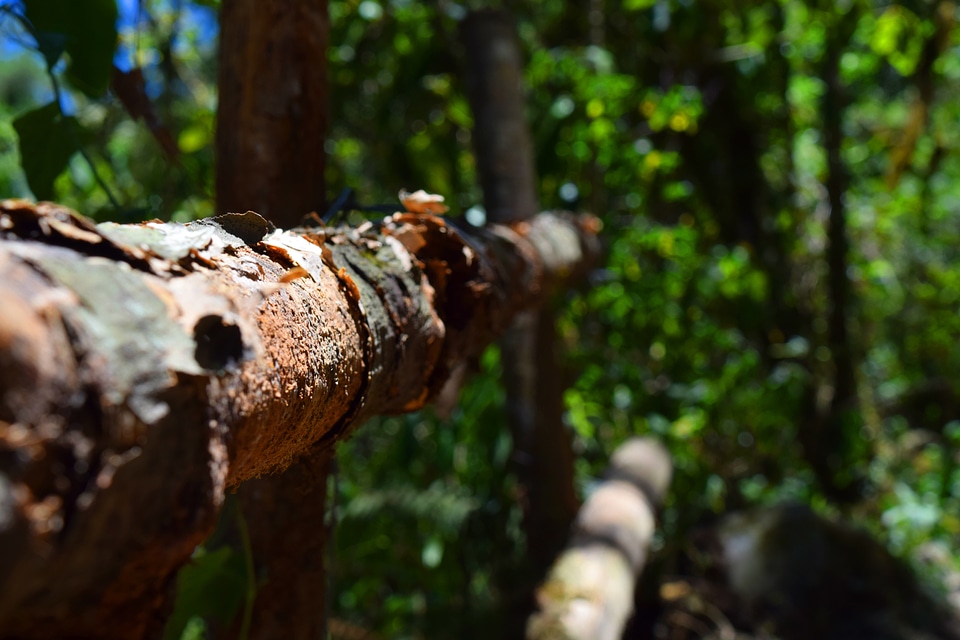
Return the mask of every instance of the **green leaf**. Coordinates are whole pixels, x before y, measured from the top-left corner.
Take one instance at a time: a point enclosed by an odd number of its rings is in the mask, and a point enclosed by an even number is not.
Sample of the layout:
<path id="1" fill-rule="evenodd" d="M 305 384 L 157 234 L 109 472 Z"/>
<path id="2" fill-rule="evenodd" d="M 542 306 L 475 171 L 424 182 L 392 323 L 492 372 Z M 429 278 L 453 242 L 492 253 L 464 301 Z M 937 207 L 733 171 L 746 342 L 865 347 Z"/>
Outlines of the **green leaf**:
<path id="1" fill-rule="evenodd" d="M 176 640 L 196 634 L 198 619 L 213 618 L 222 623 L 227 624 L 235 617 L 244 601 L 246 590 L 247 576 L 242 553 L 229 547 L 222 547 L 212 551 L 198 553 L 191 562 L 180 569 L 177 579 L 177 597 L 173 612 L 168 620 L 163 636 L 164 640 Z"/>
<path id="2" fill-rule="evenodd" d="M 56 65 L 66 48 L 67 40 L 66 35 L 62 33 L 42 32 L 37 32 L 35 35 L 38 48 L 45 59 L 47 66 L 51 68 Z"/>
<path id="3" fill-rule="evenodd" d="M 625 10 L 631 11 L 635 11 L 649 8 L 653 6 L 656 2 L 656 0 L 626 0 L 623 5 Z"/>
<path id="4" fill-rule="evenodd" d="M 179 640 L 206 640 L 207 636 L 207 626 L 202 617 L 197 616 L 193 616 L 186 623 L 180 636 Z"/>
<path id="5" fill-rule="evenodd" d="M 117 6 L 115 0 L 24 0 L 26 15 L 35 28 L 38 47 L 50 66 L 56 63 L 64 51 L 71 57 L 66 76 L 72 85 L 93 99 L 104 93 L 109 85 L 114 52 L 117 44 Z"/>
<path id="6" fill-rule="evenodd" d="M 66 117 L 62 115 L 56 103 L 51 103 L 21 115 L 14 120 L 13 125 L 18 135 L 21 164 L 31 190 L 37 199 L 43 200 L 54 199 L 54 181 L 65 170 L 70 159 L 82 143 L 90 138 L 90 133 L 83 129 L 74 117 Z"/>
<path id="7" fill-rule="evenodd" d="M 870 38 L 870 46 L 873 51 L 887 58 L 890 64 L 904 77 L 912 73 L 921 55 L 926 35 L 931 28 L 905 7 L 894 5 L 885 10 L 877 20 L 874 30 Z"/>

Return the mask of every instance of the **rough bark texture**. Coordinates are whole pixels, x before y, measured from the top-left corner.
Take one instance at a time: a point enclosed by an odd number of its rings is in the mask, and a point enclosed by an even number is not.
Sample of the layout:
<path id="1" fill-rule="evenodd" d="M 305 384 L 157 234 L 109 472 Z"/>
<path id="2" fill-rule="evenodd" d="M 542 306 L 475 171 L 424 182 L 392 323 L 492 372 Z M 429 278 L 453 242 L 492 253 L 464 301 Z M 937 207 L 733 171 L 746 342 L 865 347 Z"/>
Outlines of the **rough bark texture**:
<path id="1" fill-rule="evenodd" d="M 255 208 L 280 227 L 294 227 L 308 212 L 325 210 L 324 147 L 328 119 L 326 69 L 329 26 L 326 0 L 226 0 L 222 3 L 217 140 L 217 204 L 220 212 Z M 255 573 L 264 583 L 257 597 L 250 635 L 251 640 L 271 638 L 315 638 L 323 636 L 325 605 L 323 501 L 325 494 L 328 453 L 322 450 L 300 460 L 288 470 L 258 480 L 241 489 L 243 511 L 248 521 Z M 296 368 L 302 364 L 294 352 L 286 362 Z M 342 385 L 343 399 L 360 388 Z M 346 332 L 355 312 L 340 319 Z M 321 328 L 303 324 L 306 333 Z M 279 416 L 282 425 L 289 417 Z M 337 323 L 327 327 L 336 331 Z"/>
<path id="2" fill-rule="evenodd" d="M 632 612 L 634 584 L 646 561 L 647 551 L 655 526 L 655 509 L 663 500 L 672 477 L 672 465 L 669 454 L 659 443 L 650 439 L 635 438 L 626 442 L 614 452 L 605 482 L 586 501 L 576 519 L 570 544 L 556 561 L 547 580 L 538 591 L 539 612 L 530 618 L 526 636 L 531 640 L 618 640 Z"/>
<path id="3" fill-rule="evenodd" d="M 593 244 L 587 221 L 547 214 L 512 228 L 500 226 L 465 235 L 437 216 L 400 213 L 357 230 L 276 231 L 256 213 L 234 214 L 190 224 L 97 225 L 58 205 L 0 201 L 0 486 L 0 635 L 7 637 L 144 637 L 157 632 L 176 570 L 211 529 L 227 488 L 286 468 L 305 453 L 325 450 L 367 416 L 420 408 L 441 389 L 450 371 L 480 352 L 520 309 L 537 301 L 551 281 L 575 270 Z M 321 474 L 323 456 L 300 461 L 300 473 Z M 278 523 L 294 517 L 277 504 Z"/>
<path id="4" fill-rule="evenodd" d="M 527 535 L 529 588 L 513 590 L 531 593 L 565 543 L 569 526 L 576 514 L 579 504 L 574 485 L 572 435 L 562 422 L 563 375 L 558 363 L 554 313 L 547 307 L 522 313 L 502 341 L 507 413 L 514 444 L 513 463 L 524 492 L 524 528 Z M 514 26 L 508 15 L 501 11 L 487 10 L 473 13 L 463 22 L 462 33 L 466 51 L 466 85 L 476 123 L 473 137 L 488 220 L 497 224 L 529 219 L 538 209 L 533 152 L 524 106 L 522 58 Z M 508 635 L 519 636 L 533 605 L 532 599 L 517 604 Z"/>
<path id="5" fill-rule="evenodd" d="M 329 25 L 326 0 L 224 0 L 221 7 L 220 58 L 216 145 L 217 155 L 216 178 L 217 210 L 221 212 L 255 209 L 279 226 L 294 227 L 311 211 L 323 211 L 325 202 L 324 184 L 327 84 L 325 80 Z"/>

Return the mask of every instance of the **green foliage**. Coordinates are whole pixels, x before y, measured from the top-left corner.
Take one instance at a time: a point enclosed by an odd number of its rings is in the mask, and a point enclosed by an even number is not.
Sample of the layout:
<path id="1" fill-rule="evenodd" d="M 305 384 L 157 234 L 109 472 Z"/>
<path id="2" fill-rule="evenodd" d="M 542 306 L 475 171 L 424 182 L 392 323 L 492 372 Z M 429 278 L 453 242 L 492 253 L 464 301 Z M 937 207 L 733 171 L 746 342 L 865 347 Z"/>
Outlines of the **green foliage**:
<path id="1" fill-rule="evenodd" d="M 206 619 L 213 619 L 222 624 L 229 624 L 243 605 L 246 591 L 247 574 L 243 555 L 230 547 L 222 547 L 208 552 L 201 546 L 190 563 L 180 570 L 177 580 L 177 601 L 164 632 L 164 640 L 186 640 L 190 638 L 205 637 Z"/>
<path id="2" fill-rule="evenodd" d="M 212 214 L 212 137 L 216 94 L 214 61 L 215 41 L 208 33 L 215 28 L 210 3 L 171 3 L 164 0 L 147 0 L 118 18 L 116 0 L 30 0 L 23 3 L 23 14 L 16 4 L 4 7 L 0 15 L 14 42 L 42 62 L 45 74 L 22 75 L 28 65 L 20 61 L 0 61 L 0 92 L 4 97 L 4 111 L 24 122 L 26 139 L 19 136 L 23 180 L 8 172 L 2 177 L 10 183 L 5 195 L 55 199 L 97 218 L 128 222 L 155 217 L 187 220 Z M 140 92 L 140 100 L 152 110 L 149 124 L 144 112 L 129 112 L 117 97 L 117 86 L 109 93 L 114 65 L 143 74 L 144 86 L 126 89 Z M 43 117 L 53 125 L 48 133 L 36 129 Z M 46 110 L 51 92 L 59 113 Z M 173 139 L 175 158 L 161 140 Z"/>
<path id="3" fill-rule="evenodd" d="M 13 127 L 17 133 L 22 166 L 31 190 L 38 199 L 49 200 L 54 198 L 54 180 L 66 169 L 70 159 L 92 136 L 88 131 L 84 130 L 74 117 L 64 116 L 56 103 L 51 103 L 20 115 L 13 122 Z"/>
<path id="4" fill-rule="evenodd" d="M 71 84 L 89 97 L 96 98 L 105 92 L 109 84 L 111 66 L 117 39 L 117 11 L 116 0 L 24 0 L 25 16 L 33 26 L 38 48 L 44 57 L 49 68 L 55 67 L 64 52 L 71 58 L 65 75 Z"/>
<path id="5" fill-rule="evenodd" d="M 473 120 L 458 81 L 459 61 L 452 53 L 459 47 L 455 17 L 464 9 L 451 4 L 445 12 L 425 3 L 366 0 L 362 2 L 330 1 L 331 30 L 329 64 L 331 119 L 328 182 L 334 191 L 341 185 L 354 186 L 372 202 L 391 202 L 400 188 L 421 188 L 446 195 L 455 212 L 464 210 L 480 201 L 469 135 Z"/>
<path id="6" fill-rule="evenodd" d="M 375 629 L 387 637 L 403 637 L 417 633 L 429 636 L 496 637 L 503 613 L 500 607 L 502 580 L 516 571 L 523 548 L 514 483 L 507 469 L 511 448 L 500 414 L 503 399 L 497 349 L 488 349 L 481 361 L 482 372 L 462 395 L 460 405 L 449 420 L 442 421 L 430 413 L 374 419 L 338 448 L 339 469 L 336 546 L 331 563 L 335 615 Z"/>
<path id="7" fill-rule="evenodd" d="M 921 20 L 905 6 L 894 5 L 886 8 L 875 22 L 870 40 L 870 46 L 873 51 L 886 59 L 901 75 L 908 76 L 913 72 L 917 63 L 926 38 L 932 30 L 932 24 Z"/>

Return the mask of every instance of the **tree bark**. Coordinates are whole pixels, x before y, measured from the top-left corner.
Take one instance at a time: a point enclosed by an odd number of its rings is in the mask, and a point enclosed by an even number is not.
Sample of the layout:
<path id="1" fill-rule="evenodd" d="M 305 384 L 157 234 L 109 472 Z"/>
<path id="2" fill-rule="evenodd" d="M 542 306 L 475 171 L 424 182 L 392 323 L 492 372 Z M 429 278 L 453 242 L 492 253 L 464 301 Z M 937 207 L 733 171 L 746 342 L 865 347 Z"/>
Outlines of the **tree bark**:
<path id="1" fill-rule="evenodd" d="M 217 204 L 219 211 L 257 209 L 280 227 L 295 227 L 310 211 L 325 211 L 324 148 L 328 120 L 326 67 L 329 27 L 327 0 L 224 0 L 221 12 L 221 28 L 217 138 Z M 303 639 L 321 637 L 324 626 L 325 597 L 323 508 L 329 452 L 324 449 L 305 456 L 287 471 L 257 480 L 239 489 L 248 526 L 256 575 L 266 581 L 258 592 L 250 639 L 280 638 Z"/>
<path id="2" fill-rule="evenodd" d="M 652 439 L 634 438 L 621 445 L 613 454 L 607 478 L 582 507 L 574 525 L 571 542 L 553 566 L 547 579 L 537 592 L 539 610 L 529 621 L 527 635 L 528 640 L 619 640 L 632 613 L 634 585 L 645 564 L 649 546 L 655 527 L 655 511 L 665 496 L 672 476 L 672 464 L 669 454 L 662 445 Z"/>
<path id="3" fill-rule="evenodd" d="M 224 0 L 221 8 L 220 56 L 216 144 L 216 188 L 218 212 L 256 210 L 281 227 L 290 228 L 299 224 L 303 216 L 313 211 L 323 212 L 325 203 L 324 178 L 327 112 L 326 54 L 329 26 L 326 0 Z"/>
<path id="4" fill-rule="evenodd" d="M 526 583 L 511 590 L 523 594 L 508 622 L 508 634 L 513 637 L 522 636 L 522 627 L 534 604 L 528 596 L 562 548 L 579 504 L 575 489 L 571 432 L 563 425 L 563 383 L 558 362 L 554 313 L 547 306 L 520 314 L 501 342 L 506 394 L 507 420 L 513 439 L 513 464 L 523 491 L 524 526 L 527 542 Z M 529 219 L 538 211 L 537 193 L 532 144 L 525 114 L 522 59 L 515 29 L 507 13 L 489 10 L 472 13 L 463 23 L 462 33 L 467 55 L 465 81 L 476 124 L 473 137 L 487 216 L 489 222 L 504 223 Z"/>
<path id="5" fill-rule="evenodd" d="M 326 513 L 327 481 L 333 451 L 329 448 L 321 448 L 307 452 L 282 473 L 245 482 L 238 491 L 248 529 L 258 587 L 248 638 L 314 639 L 326 637 L 326 592 L 327 586 L 325 560 L 327 537 Z"/>
<path id="6" fill-rule="evenodd" d="M 478 169 L 488 221 L 500 222 L 526 219 L 539 212 L 533 156 L 533 147 L 526 118 L 523 85 L 523 66 L 515 29 L 508 14 L 497 10 L 483 10 L 471 13 L 462 25 L 461 32 L 466 54 L 465 84 L 475 121 L 473 137 Z"/>
<path id="7" fill-rule="evenodd" d="M 3 201 L 0 208 L 0 460 L 0 637 L 147 637 L 159 629 L 176 572 L 211 529 L 227 488 L 286 469 L 308 451 L 324 451 L 369 415 L 415 410 L 435 396 L 452 370 L 481 351 L 520 309 L 544 297 L 545 288 L 576 269 L 592 246 L 590 224 L 545 213 L 518 228 L 498 226 L 465 236 L 440 217 L 402 213 L 356 230 L 277 231 L 252 211 L 189 224 L 98 225 L 58 205 Z M 300 460 L 310 478 L 323 465 L 323 457 Z"/>

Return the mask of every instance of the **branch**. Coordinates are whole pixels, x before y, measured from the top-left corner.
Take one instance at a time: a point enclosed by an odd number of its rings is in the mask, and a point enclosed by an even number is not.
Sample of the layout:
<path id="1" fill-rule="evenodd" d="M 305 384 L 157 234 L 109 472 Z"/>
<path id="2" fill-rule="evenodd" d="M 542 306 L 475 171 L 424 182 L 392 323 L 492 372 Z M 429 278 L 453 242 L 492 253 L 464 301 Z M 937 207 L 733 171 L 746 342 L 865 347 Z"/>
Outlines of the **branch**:
<path id="1" fill-rule="evenodd" d="M 664 498 L 672 476 L 672 462 L 666 449 L 655 440 L 633 437 L 614 452 L 606 479 L 584 504 L 573 527 L 572 540 L 556 562 L 537 595 L 540 611 L 530 618 L 526 637 L 530 640 L 618 640 L 633 610 L 635 581 L 644 567 L 655 524 L 655 510 Z"/>
<path id="2" fill-rule="evenodd" d="M 0 631 L 15 636 L 87 635 L 137 637 L 154 627 L 169 579 L 211 529 L 227 488 L 284 468 L 307 450 L 330 446 L 371 415 L 417 410 L 437 395 L 451 373 L 475 357 L 522 310 L 579 269 L 596 248 L 592 219 L 544 213 L 527 223 L 463 232 L 439 216 L 399 213 L 362 228 L 276 231 L 256 213 L 233 214 L 189 224 L 97 225 L 54 203 L 0 202 L 0 513 Z"/>

